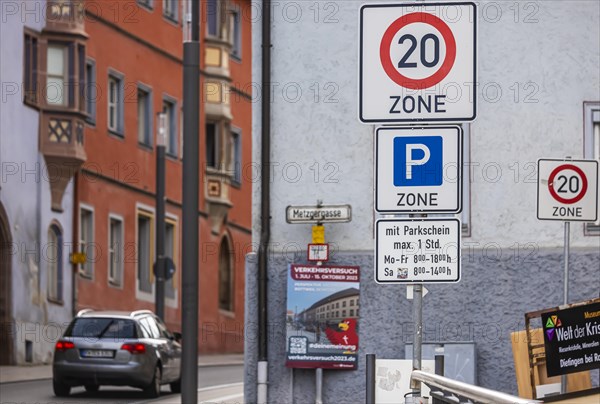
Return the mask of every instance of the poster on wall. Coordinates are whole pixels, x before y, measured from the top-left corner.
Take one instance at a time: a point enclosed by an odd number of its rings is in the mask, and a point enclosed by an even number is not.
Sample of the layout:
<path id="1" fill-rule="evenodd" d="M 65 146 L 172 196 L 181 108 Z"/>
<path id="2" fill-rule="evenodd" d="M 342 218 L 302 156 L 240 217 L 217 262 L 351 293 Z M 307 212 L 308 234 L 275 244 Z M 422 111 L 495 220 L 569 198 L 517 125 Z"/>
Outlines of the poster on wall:
<path id="1" fill-rule="evenodd" d="M 546 359 L 546 367 L 548 376 L 555 376 L 600 368 L 600 299 L 596 299 L 588 304 L 578 306 L 562 310 L 557 310 L 542 314 L 542 323 L 544 331 L 544 340 Z"/>
<path id="2" fill-rule="evenodd" d="M 353 370 L 357 368 L 358 356 L 359 283 L 359 266 L 335 266 L 292 264 L 288 268 L 286 334 L 286 366 L 292 368 L 315 368 L 345 370 Z"/>

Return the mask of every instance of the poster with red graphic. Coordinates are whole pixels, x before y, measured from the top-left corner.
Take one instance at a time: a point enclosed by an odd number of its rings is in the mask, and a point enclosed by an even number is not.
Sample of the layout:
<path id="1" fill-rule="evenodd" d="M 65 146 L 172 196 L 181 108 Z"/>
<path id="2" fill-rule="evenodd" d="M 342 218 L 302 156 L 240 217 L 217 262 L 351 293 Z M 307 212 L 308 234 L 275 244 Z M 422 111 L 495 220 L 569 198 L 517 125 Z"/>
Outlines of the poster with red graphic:
<path id="1" fill-rule="evenodd" d="M 286 332 L 286 366 L 292 368 L 315 368 L 345 370 L 353 370 L 357 368 L 358 356 L 359 283 L 359 266 L 337 266 L 290 264 L 288 270 Z"/>
<path id="2" fill-rule="evenodd" d="M 556 376 L 600 368 L 600 298 L 589 303 L 562 310 L 553 310 L 542 314 L 542 321 L 544 332 L 544 340 L 546 359 L 546 367 L 548 376 Z"/>

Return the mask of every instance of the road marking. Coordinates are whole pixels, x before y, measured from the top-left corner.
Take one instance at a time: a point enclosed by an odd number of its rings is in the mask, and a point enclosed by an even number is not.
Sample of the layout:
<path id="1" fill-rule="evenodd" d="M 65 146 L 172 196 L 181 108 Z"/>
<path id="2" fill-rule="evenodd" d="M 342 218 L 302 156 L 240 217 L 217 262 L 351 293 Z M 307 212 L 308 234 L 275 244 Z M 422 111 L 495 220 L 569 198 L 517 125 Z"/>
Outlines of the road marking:
<path id="1" fill-rule="evenodd" d="M 231 388 L 236 387 L 243 387 L 243 382 L 237 382 L 239 383 L 234 383 L 218 385 L 210 386 L 198 389 L 198 392 L 214 390 L 219 389 Z"/>
<path id="2" fill-rule="evenodd" d="M 219 397 L 205 401 L 201 401 L 201 404 L 218 404 L 228 402 L 231 400 L 245 397 L 243 393 L 239 394 L 234 394 L 226 396 Z M 244 401 L 236 401 L 236 403 L 241 403 Z"/>
<path id="3" fill-rule="evenodd" d="M 239 383 L 234 383 L 210 386 L 197 389 L 198 393 L 206 393 L 211 391 L 243 388 L 244 382 L 237 382 Z M 158 403 L 170 403 L 181 402 L 179 401 L 169 401 L 173 399 L 181 401 L 181 394 L 169 394 L 171 395 L 159 397 L 155 399 L 139 401 L 131 404 Z M 222 403 L 235 398 L 243 398 L 244 394 L 242 393 L 233 394 L 204 400 L 198 397 L 200 403 L 206 404 L 213 403 Z M 243 399 L 236 403 L 243 403 Z"/>

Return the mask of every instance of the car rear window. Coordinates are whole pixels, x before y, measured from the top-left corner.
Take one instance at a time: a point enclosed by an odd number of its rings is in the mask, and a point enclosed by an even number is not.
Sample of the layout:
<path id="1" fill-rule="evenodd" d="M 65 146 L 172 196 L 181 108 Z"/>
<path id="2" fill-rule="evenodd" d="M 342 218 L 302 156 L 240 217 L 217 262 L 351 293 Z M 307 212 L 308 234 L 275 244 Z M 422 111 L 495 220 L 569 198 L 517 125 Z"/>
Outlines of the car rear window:
<path id="1" fill-rule="evenodd" d="M 134 321 L 125 319 L 109 318 L 76 318 L 69 326 L 65 333 L 66 337 L 101 338 L 111 338 L 116 339 L 133 338 L 137 338 L 136 326 Z"/>

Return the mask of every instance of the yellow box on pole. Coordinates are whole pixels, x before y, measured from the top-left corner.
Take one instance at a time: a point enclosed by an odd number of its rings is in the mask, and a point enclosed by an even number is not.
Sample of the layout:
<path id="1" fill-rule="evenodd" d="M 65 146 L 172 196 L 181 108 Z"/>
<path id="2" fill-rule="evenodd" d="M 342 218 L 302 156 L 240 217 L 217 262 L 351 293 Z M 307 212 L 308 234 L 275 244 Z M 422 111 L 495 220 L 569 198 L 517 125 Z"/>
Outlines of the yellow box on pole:
<path id="1" fill-rule="evenodd" d="M 312 226 L 312 243 L 315 244 L 324 244 L 325 242 L 325 229 L 323 225 L 316 225 Z"/>
<path id="2" fill-rule="evenodd" d="M 70 259 L 71 263 L 74 264 L 78 265 L 81 264 L 85 264 L 87 260 L 87 257 L 85 253 L 81 252 L 75 252 L 71 254 Z"/>

